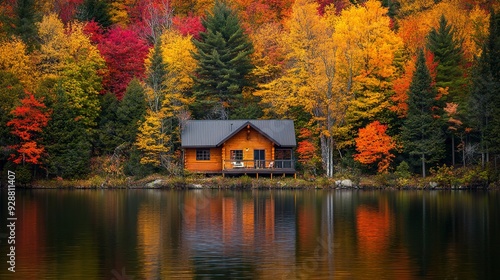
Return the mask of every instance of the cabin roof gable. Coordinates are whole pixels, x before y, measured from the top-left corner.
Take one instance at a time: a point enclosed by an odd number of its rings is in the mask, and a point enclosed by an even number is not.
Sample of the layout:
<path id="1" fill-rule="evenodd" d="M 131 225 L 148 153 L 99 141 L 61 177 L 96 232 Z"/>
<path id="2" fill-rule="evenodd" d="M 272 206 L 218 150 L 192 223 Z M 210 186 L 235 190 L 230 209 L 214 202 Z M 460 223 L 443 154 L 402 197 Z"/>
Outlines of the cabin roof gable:
<path id="1" fill-rule="evenodd" d="M 181 140 L 183 149 L 184 148 L 218 147 L 249 125 L 278 146 L 287 147 L 295 147 L 296 143 L 294 125 L 292 120 L 192 120 L 187 122 L 182 131 Z"/>

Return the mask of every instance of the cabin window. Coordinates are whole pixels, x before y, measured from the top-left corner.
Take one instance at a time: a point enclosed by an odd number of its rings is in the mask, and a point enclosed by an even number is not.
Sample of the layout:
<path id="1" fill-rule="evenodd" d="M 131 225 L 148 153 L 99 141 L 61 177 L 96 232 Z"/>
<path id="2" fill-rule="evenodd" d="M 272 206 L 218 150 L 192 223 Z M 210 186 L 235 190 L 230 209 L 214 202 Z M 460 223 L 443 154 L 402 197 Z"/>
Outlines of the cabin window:
<path id="1" fill-rule="evenodd" d="M 196 160 L 210 160 L 210 149 L 197 149 L 196 152 Z"/>
<path id="2" fill-rule="evenodd" d="M 293 156 L 292 149 L 276 149 L 275 152 L 275 156 L 276 168 L 292 168 L 293 166 Z"/>
<path id="3" fill-rule="evenodd" d="M 230 156 L 231 160 L 243 160 L 243 150 L 231 150 L 230 152 Z"/>

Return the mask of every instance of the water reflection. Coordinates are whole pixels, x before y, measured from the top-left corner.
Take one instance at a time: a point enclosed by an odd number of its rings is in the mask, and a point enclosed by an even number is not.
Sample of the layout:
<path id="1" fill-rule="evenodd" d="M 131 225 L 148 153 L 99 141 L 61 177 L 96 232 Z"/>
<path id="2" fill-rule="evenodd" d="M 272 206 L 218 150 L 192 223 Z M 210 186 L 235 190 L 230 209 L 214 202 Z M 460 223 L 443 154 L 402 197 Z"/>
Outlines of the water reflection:
<path id="1" fill-rule="evenodd" d="M 50 190 L 19 191 L 17 196 L 16 275 L 8 273 L 6 261 L 0 264 L 0 279 L 37 279 L 86 278 L 123 279 L 127 276 L 137 279 L 218 279 L 356 279 L 373 278 L 396 279 L 441 278 L 490 278 L 499 275 L 500 242 L 497 237 L 500 233 L 500 200 L 497 192 L 337 191 L 308 190 L 304 191 L 242 191 L 208 190 L 175 191 L 159 190 L 76 190 L 72 191 Z M 0 244 L 1 256 L 5 256 L 8 248 L 4 238 Z M 6 208 L 2 206 L 1 219 L 6 220 Z M 3 206 L 6 197 L 3 191 L 0 198 Z"/>

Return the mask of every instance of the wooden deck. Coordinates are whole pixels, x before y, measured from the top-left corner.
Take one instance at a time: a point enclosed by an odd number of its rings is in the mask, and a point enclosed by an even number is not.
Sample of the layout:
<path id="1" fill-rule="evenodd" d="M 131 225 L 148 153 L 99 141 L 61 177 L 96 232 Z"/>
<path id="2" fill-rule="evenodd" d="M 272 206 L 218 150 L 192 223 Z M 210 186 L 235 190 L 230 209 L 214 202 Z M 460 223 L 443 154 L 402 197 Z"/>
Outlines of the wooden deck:
<path id="1" fill-rule="evenodd" d="M 295 179 L 296 175 L 296 170 L 292 168 L 262 169 L 240 168 L 234 169 L 228 169 L 216 171 L 212 170 L 193 172 L 200 174 L 212 175 L 233 176 L 240 176 L 245 175 L 254 176 L 258 178 L 260 176 L 273 178 L 276 177 L 282 177 L 292 175 Z"/>
<path id="2" fill-rule="evenodd" d="M 231 168 L 233 169 L 228 169 L 222 170 L 222 174 L 223 176 L 228 175 L 254 175 L 258 178 L 260 176 L 269 176 L 273 179 L 273 176 L 280 176 L 293 175 L 295 178 L 296 172 L 297 171 L 293 168 L 263 168 L 259 169 L 251 168 Z"/>

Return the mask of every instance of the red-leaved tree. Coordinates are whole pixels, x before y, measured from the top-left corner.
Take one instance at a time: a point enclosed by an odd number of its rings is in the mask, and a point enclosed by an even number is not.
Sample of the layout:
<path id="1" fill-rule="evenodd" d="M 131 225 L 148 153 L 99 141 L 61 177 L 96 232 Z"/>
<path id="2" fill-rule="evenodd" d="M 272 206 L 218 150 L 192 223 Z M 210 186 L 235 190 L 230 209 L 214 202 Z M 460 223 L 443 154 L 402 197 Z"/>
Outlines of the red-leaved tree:
<path id="1" fill-rule="evenodd" d="M 378 121 L 374 121 L 364 128 L 359 129 L 358 137 L 355 139 L 356 143 L 356 149 L 359 153 L 354 156 L 355 160 L 363 164 L 372 164 L 378 161 L 378 172 L 381 173 L 386 172 L 394 156 L 391 152 L 391 150 L 397 147 L 394 141 L 390 136 L 386 134 L 387 126 L 382 124 Z"/>
<path id="2" fill-rule="evenodd" d="M 191 16 L 183 17 L 175 16 L 172 20 L 173 26 L 184 36 L 190 35 L 199 40 L 200 39 L 199 34 L 201 32 L 205 31 L 205 29 L 202 24 L 201 21 L 201 17 L 199 16 L 195 16 L 189 15 Z"/>
<path id="3" fill-rule="evenodd" d="M 47 126 L 51 113 L 46 107 L 42 100 L 37 100 L 33 94 L 29 92 L 26 92 L 27 96 L 21 100 L 21 104 L 12 111 L 14 118 L 6 124 L 12 128 L 11 133 L 19 138 L 19 143 L 10 147 L 17 152 L 12 154 L 9 159 L 10 160 L 17 164 L 23 163 L 40 164 L 40 158 L 46 149 L 39 142 L 39 136 L 45 126 Z"/>
<path id="4" fill-rule="evenodd" d="M 105 90 L 115 94 L 120 101 L 123 96 L 127 86 L 133 78 L 144 78 L 145 72 L 144 62 L 149 50 L 146 41 L 139 37 L 137 33 L 131 30 L 114 27 L 108 33 L 98 44 L 99 49 L 106 62 L 107 68 L 107 72 L 104 77 L 103 81 Z"/>

